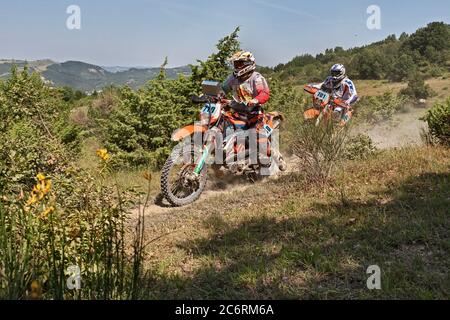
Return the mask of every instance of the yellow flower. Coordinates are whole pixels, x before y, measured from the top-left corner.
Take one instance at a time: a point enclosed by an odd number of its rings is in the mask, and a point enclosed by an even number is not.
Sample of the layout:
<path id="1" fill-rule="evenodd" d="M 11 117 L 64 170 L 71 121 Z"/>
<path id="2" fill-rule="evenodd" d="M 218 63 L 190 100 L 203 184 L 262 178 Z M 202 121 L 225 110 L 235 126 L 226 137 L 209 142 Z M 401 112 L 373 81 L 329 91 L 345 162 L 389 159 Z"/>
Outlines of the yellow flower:
<path id="1" fill-rule="evenodd" d="M 33 188 L 32 192 L 35 193 L 40 193 L 42 189 L 42 187 L 41 183 L 38 184 L 33 187 Z"/>
<path id="2" fill-rule="evenodd" d="M 55 211 L 55 208 L 52 206 L 48 208 L 41 213 L 41 218 L 47 218 L 47 216 Z"/>
<path id="3" fill-rule="evenodd" d="M 50 192 L 52 186 L 52 182 L 51 180 L 47 180 L 45 183 L 43 190 L 43 191 L 46 195 L 49 191 Z"/>
<path id="4" fill-rule="evenodd" d="M 32 193 L 28 200 L 26 205 L 29 206 L 30 206 L 38 202 L 38 200 L 36 194 Z"/>
<path id="5" fill-rule="evenodd" d="M 110 154 L 109 156 L 107 149 L 100 149 L 98 150 L 97 151 L 97 155 L 101 160 L 106 161 L 110 158 Z"/>
<path id="6" fill-rule="evenodd" d="M 30 210 L 30 206 L 35 204 L 37 203 L 45 197 L 51 190 L 52 185 L 52 181 L 51 180 L 46 178 L 44 174 L 40 173 L 36 176 L 39 181 L 33 188 L 30 196 L 25 206 L 25 210 L 28 211 Z"/>

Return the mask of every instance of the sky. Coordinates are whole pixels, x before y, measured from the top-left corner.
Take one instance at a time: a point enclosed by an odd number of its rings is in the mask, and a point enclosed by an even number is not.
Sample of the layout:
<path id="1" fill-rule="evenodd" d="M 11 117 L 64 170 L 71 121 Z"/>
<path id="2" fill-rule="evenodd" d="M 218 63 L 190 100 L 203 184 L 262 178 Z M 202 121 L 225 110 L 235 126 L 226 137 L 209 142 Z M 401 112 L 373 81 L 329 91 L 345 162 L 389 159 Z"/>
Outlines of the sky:
<path id="1" fill-rule="evenodd" d="M 178 66 L 195 63 L 197 59 L 204 59 L 214 51 L 217 41 L 233 31 L 236 26 L 241 26 L 240 39 L 242 48 L 254 52 L 258 65 L 271 66 L 287 62 L 297 55 L 306 53 L 315 54 L 337 46 L 348 48 L 367 44 L 384 39 L 391 34 L 411 33 L 431 22 L 440 20 L 450 24 L 450 0 L 411 1 L 407 0 L 343 0 L 339 1 L 271 0 L 77 0 L 1 0 L 0 13 L 0 58 L 36 60 L 48 58 L 59 62 L 77 60 L 103 66 L 159 66 L 168 57 L 170 66 Z M 65 24 L 70 15 L 66 12 L 69 5 L 78 5 L 81 11 L 81 30 L 69 30 Z M 371 31 L 367 26 L 368 15 L 367 8 L 371 5 L 377 5 L 381 10 L 381 29 Z"/>

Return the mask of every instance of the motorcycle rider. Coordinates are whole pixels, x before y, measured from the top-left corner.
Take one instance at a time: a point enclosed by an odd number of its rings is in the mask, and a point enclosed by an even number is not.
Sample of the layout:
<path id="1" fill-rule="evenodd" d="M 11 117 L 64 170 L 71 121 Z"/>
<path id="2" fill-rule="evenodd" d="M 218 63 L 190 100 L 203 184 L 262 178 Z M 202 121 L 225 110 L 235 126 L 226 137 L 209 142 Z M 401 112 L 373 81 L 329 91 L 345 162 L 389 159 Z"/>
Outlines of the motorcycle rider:
<path id="1" fill-rule="evenodd" d="M 234 99 L 231 108 L 235 111 L 233 115 L 246 123 L 246 129 L 256 128 L 258 133 L 264 127 L 264 115 L 262 106 L 268 102 L 270 98 L 270 89 L 265 78 L 260 73 L 256 71 L 256 64 L 254 56 L 251 52 L 245 51 L 237 51 L 229 60 L 233 67 L 234 71 L 222 84 L 222 89 L 225 94 L 232 93 Z M 286 163 L 281 155 L 276 151 L 278 154 L 275 159 L 281 171 L 285 171 L 287 167 Z"/>
<path id="2" fill-rule="evenodd" d="M 342 115 L 341 122 L 341 126 L 345 126 L 351 119 L 352 115 L 352 108 L 359 99 L 357 93 L 356 87 L 353 82 L 353 81 L 348 78 L 346 74 L 346 69 L 344 65 L 340 64 L 336 64 L 331 67 L 330 74 L 322 84 L 320 84 L 321 89 L 331 94 L 334 98 L 338 98 L 344 101 L 346 106 L 345 110 Z"/>

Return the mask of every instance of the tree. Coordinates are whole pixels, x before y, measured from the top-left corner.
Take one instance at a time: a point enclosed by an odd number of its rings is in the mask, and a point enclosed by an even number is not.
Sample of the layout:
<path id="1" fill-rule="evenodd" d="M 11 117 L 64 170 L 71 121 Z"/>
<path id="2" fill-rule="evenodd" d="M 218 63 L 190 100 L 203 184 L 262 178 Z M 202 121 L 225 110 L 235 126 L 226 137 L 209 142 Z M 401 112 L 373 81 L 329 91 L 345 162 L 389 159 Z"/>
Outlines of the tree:
<path id="1" fill-rule="evenodd" d="M 402 42 L 408 39 L 409 35 L 405 32 L 404 32 L 400 35 L 399 40 Z"/>
<path id="2" fill-rule="evenodd" d="M 441 22 L 434 22 L 427 25 L 427 27 L 418 30 L 407 39 L 404 43 L 402 47 L 402 52 L 414 51 L 418 51 L 422 59 L 426 56 L 426 52 L 431 50 L 428 48 L 432 48 L 436 51 L 444 53 L 450 49 L 450 26 Z M 439 60 L 433 62 L 446 62 L 442 60 L 445 55 L 439 55 Z"/>
<path id="3" fill-rule="evenodd" d="M 202 61 L 198 60 L 199 65 L 191 65 L 192 74 L 191 77 L 193 84 L 199 87 L 201 82 L 206 79 L 221 81 L 225 80 L 228 75 L 229 75 L 230 71 L 228 60 L 234 53 L 240 50 L 240 44 L 238 40 L 239 27 L 237 27 L 231 34 L 221 39 L 217 45 L 218 52 L 211 54 L 206 61 Z"/>
<path id="4" fill-rule="evenodd" d="M 389 71 L 388 78 L 392 81 L 402 81 L 407 78 L 411 76 L 412 73 L 416 72 L 416 66 L 411 56 L 407 54 L 403 54 L 398 58 L 396 60 Z"/>
<path id="5" fill-rule="evenodd" d="M 380 79 L 384 77 L 384 73 L 386 64 L 386 59 L 384 59 L 380 51 L 372 49 L 366 49 L 356 57 L 354 61 L 353 66 L 358 72 L 360 79 Z"/>
<path id="6" fill-rule="evenodd" d="M 66 159 L 65 155 L 70 154 L 59 138 L 56 125 L 61 119 L 61 106 L 62 97 L 59 92 L 46 87 L 38 74 L 29 72 L 26 66 L 20 73 L 16 67 L 11 68 L 11 77 L 5 82 L 0 84 L 0 116 L 2 120 L 0 124 L 0 194 L 5 194 L 12 191 L 16 192 L 26 186 L 30 186 L 35 175 L 40 172 L 45 172 L 50 175 L 63 173 Z"/>

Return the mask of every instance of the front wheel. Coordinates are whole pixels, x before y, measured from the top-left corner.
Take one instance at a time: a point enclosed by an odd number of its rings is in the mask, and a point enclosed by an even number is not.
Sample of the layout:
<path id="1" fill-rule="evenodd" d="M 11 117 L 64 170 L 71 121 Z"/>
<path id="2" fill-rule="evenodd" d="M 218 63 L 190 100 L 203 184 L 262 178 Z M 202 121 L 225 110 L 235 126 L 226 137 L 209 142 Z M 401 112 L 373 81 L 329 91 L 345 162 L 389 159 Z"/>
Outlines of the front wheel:
<path id="1" fill-rule="evenodd" d="M 170 204 L 177 207 L 184 206 L 192 203 L 199 199 L 206 186 L 207 178 L 207 166 L 205 164 L 202 170 L 198 175 L 193 172 L 196 166 L 194 153 L 190 151 L 188 155 L 187 152 L 169 156 L 163 168 L 161 179 L 161 187 L 163 195 Z M 184 159 L 190 159 L 187 161 Z"/>

